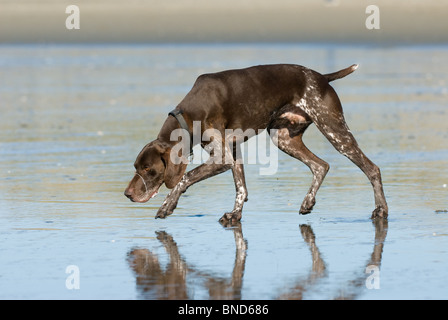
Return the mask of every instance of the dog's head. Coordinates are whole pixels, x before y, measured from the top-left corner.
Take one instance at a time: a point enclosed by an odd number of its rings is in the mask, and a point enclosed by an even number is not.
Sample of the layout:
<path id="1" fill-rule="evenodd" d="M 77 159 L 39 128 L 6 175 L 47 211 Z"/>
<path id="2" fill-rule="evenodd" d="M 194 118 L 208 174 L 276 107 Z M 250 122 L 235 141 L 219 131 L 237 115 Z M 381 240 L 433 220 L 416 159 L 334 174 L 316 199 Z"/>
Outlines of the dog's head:
<path id="1" fill-rule="evenodd" d="M 124 193 L 132 202 L 146 202 L 157 194 L 160 187 L 163 183 L 170 189 L 174 187 L 181 179 L 185 171 L 187 165 L 185 163 L 175 164 L 170 159 L 171 146 L 156 140 L 146 145 L 139 154 L 134 164 L 136 172 L 133 178 L 130 182 Z"/>

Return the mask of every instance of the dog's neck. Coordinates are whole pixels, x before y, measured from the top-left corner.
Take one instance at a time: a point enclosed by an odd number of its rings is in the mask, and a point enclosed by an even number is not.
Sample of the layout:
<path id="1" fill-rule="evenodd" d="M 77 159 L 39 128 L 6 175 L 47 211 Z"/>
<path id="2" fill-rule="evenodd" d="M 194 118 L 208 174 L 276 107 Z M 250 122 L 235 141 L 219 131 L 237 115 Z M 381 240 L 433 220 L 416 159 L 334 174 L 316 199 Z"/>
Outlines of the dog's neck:
<path id="1" fill-rule="evenodd" d="M 165 120 L 165 121 L 158 135 L 157 139 L 163 143 L 165 143 L 173 146 L 178 142 L 176 141 L 171 141 L 170 136 L 171 138 L 171 133 L 176 129 L 177 129 L 181 128 L 178 122 L 174 117 L 170 116 Z"/>
<path id="2" fill-rule="evenodd" d="M 192 130 L 189 125 L 185 122 L 186 128 L 183 128 L 178 119 L 171 115 L 169 115 L 162 127 L 157 138 L 158 140 L 164 144 L 168 144 L 172 147 L 179 142 L 176 138 L 173 142 L 171 138 L 171 132 L 172 134 L 173 130 L 179 129 L 183 129 L 188 130 L 188 131 L 190 138 L 190 139 L 189 153 L 191 157 L 193 154 L 193 143 Z"/>

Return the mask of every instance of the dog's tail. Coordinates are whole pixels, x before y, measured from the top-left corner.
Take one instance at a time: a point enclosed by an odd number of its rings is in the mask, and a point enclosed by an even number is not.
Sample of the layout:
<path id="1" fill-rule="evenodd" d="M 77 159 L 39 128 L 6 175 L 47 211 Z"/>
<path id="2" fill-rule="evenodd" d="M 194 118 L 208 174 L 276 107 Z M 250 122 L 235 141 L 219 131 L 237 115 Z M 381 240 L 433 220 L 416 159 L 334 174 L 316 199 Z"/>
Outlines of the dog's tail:
<path id="1" fill-rule="evenodd" d="M 353 64 L 353 65 L 349 67 L 333 73 L 327 74 L 324 75 L 324 76 L 328 81 L 329 82 L 342 78 L 350 74 L 355 71 L 358 67 L 358 64 Z"/>

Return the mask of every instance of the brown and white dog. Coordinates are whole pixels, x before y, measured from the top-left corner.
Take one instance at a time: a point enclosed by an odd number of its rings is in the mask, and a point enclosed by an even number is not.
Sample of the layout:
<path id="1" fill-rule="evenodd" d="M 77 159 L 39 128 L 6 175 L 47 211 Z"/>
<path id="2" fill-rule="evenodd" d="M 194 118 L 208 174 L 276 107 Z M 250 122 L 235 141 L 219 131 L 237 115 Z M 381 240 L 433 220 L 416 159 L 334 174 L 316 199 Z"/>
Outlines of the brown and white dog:
<path id="1" fill-rule="evenodd" d="M 231 141 L 232 147 L 224 138 L 220 142 L 222 157 L 230 157 L 233 161 L 208 161 L 185 173 L 188 161 L 173 162 L 171 154 L 178 141 L 171 141 L 171 134 L 173 130 L 185 127 L 192 140 L 193 121 L 200 121 L 201 135 L 208 129 L 217 130 L 225 138 L 225 129 L 242 130 L 252 129 L 256 133 L 261 129 L 276 130 L 274 142 L 282 151 L 306 164 L 314 174 L 312 184 L 300 208 L 300 214 L 310 213 L 316 201 L 315 196 L 329 168 L 329 164 L 317 157 L 303 144 L 302 135 L 312 122 L 339 152 L 348 158 L 364 172 L 373 186 L 375 205 L 371 218 L 387 218 L 388 208 L 384 194 L 380 170 L 360 149 L 345 121 L 341 104 L 335 91 L 329 82 L 346 76 L 354 71 L 358 66 L 354 65 L 334 73 L 324 75 L 300 65 L 279 64 L 257 66 L 244 69 L 232 70 L 199 76 L 191 90 L 175 109 L 176 113 L 183 115 L 179 118 L 170 115 L 164 123 L 156 140 L 147 144 L 139 154 L 134 164 L 136 172 L 125 191 L 125 195 L 132 201 L 145 202 L 155 196 L 163 183 L 171 190 L 157 213 L 156 218 L 164 218 L 172 213 L 176 207 L 180 196 L 193 184 L 231 169 L 233 174 L 236 191 L 235 208 L 222 216 L 221 221 L 237 221 L 241 220 L 243 204 L 247 199 L 247 193 L 243 165 L 235 156 L 239 144 L 249 137 Z M 199 141 L 204 148 L 209 141 Z"/>

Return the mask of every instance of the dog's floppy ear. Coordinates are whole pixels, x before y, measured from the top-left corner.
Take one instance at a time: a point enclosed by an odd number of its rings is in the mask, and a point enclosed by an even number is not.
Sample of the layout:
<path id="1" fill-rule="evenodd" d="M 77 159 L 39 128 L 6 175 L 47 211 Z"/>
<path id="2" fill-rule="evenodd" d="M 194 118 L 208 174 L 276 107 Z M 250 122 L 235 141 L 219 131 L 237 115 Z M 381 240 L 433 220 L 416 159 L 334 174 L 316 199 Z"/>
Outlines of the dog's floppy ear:
<path id="1" fill-rule="evenodd" d="M 171 158 L 171 153 L 173 149 L 170 147 L 166 147 L 159 145 L 156 148 L 160 150 L 162 160 L 165 165 L 164 182 L 167 188 L 171 189 L 175 187 L 180 181 L 187 167 L 188 161 L 182 156 L 175 155 L 174 157 L 178 157 L 174 163 Z"/>

